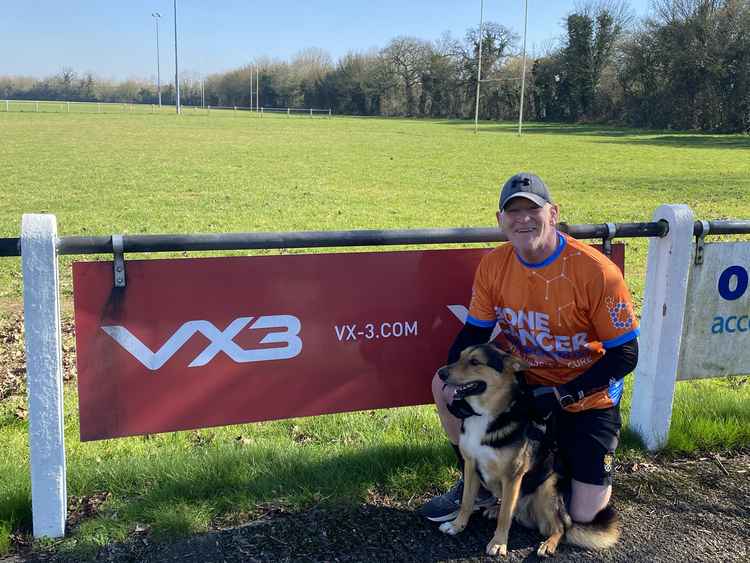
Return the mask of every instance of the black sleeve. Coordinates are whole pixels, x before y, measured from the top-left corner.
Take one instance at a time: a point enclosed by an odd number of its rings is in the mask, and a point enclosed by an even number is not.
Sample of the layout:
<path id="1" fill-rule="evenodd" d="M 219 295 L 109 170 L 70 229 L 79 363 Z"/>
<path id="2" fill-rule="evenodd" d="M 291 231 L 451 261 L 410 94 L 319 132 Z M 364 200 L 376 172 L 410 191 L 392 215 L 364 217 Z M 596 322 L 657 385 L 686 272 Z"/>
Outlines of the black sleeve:
<path id="1" fill-rule="evenodd" d="M 474 345 L 487 343 L 491 337 L 494 327 L 480 327 L 466 323 L 457 336 L 449 351 L 447 363 L 450 364 L 457 361 L 462 351 L 467 348 Z"/>
<path id="2" fill-rule="evenodd" d="M 611 379 L 618 380 L 623 378 L 635 369 L 638 359 L 638 344 L 637 337 L 621 345 L 606 350 L 605 355 L 589 369 L 570 382 L 563 385 L 564 393 L 569 393 L 575 397 L 584 397 L 607 387 Z"/>

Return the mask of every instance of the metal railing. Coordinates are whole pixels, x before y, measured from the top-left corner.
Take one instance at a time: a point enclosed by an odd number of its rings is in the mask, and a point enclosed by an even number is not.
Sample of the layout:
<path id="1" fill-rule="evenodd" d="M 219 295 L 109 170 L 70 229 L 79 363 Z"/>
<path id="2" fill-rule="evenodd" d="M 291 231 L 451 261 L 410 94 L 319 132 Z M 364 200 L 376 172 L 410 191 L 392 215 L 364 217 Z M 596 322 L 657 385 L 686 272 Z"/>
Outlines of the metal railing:
<path id="1" fill-rule="evenodd" d="M 500 242 L 507 240 L 498 228 L 435 228 L 437 229 L 274 232 L 215 234 L 147 235 L 123 235 L 123 252 L 154 252 L 268 249 L 432 244 Z M 560 230 L 580 239 L 611 239 L 617 237 L 662 237 L 668 233 L 667 222 L 610 224 L 612 229 L 605 224 L 558 225 Z M 65 236 L 58 239 L 57 249 L 59 255 L 90 254 L 101 254 L 113 252 L 111 236 Z M 20 256 L 20 238 L 0 238 L 0 256 Z M 711 232 L 718 232 L 720 222 L 713 222 Z M 746 232 L 750 233 L 750 220 L 746 224 Z"/>
<path id="2" fill-rule="evenodd" d="M 187 234 L 123 235 L 123 252 L 151 253 L 164 252 L 337 247 L 442 244 L 501 242 L 508 240 L 498 228 L 433 228 L 426 229 L 281 232 L 260 232 L 217 234 Z M 654 237 L 665 237 L 669 230 L 668 222 L 662 220 L 657 222 L 626 223 L 582 224 L 571 225 L 561 222 L 558 229 L 577 239 L 600 239 L 610 241 L 615 238 Z M 113 252 L 112 236 L 66 236 L 58 238 L 57 249 L 59 255 L 106 254 Z M 694 236 L 705 235 L 750 234 L 750 220 L 718 220 L 714 221 L 694 221 Z M 20 238 L 0 238 L 0 257 L 21 256 Z"/>
<path id="3" fill-rule="evenodd" d="M 40 100 L 0 100 L 0 112 L 65 113 L 174 113 L 174 105 L 164 105 L 130 102 L 92 102 L 70 101 Z M 215 106 L 194 106 L 181 104 L 182 111 L 194 113 L 199 111 L 207 115 L 213 110 L 252 113 L 262 117 L 266 114 L 311 117 L 332 117 L 332 110 L 316 108 L 274 107 Z"/>
<path id="4" fill-rule="evenodd" d="M 162 105 L 145 103 L 125 102 L 106 102 L 35 100 L 0 100 L 0 112 L 62 113 L 84 113 L 88 114 L 95 113 L 99 114 L 110 113 L 174 113 L 175 109 L 174 105 Z M 205 107 L 181 104 L 182 110 L 191 110 L 191 112 L 208 111 Z"/>

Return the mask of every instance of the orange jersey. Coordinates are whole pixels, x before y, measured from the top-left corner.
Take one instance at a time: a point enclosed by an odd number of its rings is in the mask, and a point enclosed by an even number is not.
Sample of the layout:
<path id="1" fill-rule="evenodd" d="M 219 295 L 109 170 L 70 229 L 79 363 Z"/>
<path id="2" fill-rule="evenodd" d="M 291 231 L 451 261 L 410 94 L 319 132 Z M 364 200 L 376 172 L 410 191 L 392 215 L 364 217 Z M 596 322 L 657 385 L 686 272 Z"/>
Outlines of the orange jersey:
<path id="1" fill-rule="evenodd" d="M 554 253 L 543 262 L 534 264 L 524 262 L 516 253 L 511 244 L 501 245 L 483 258 L 476 272 L 467 322 L 480 327 L 495 327 L 497 344 L 504 350 L 525 360 L 531 366 L 526 375 L 529 383 L 554 386 L 572 381 L 599 360 L 609 348 L 621 345 L 637 337 L 639 331 L 629 292 L 619 268 L 599 251 L 562 233 L 558 233 L 558 246 Z M 611 380 L 609 387 L 592 394 L 565 409 L 571 411 L 610 407 L 619 402 L 623 385 L 622 381 Z"/>

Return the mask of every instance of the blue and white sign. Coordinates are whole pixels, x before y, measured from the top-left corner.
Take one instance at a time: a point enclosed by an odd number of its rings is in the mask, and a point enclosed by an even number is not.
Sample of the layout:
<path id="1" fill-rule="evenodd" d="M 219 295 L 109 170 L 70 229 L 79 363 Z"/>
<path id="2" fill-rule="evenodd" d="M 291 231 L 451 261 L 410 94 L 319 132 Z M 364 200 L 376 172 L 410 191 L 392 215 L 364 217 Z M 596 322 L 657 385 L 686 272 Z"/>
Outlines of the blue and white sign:
<path id="1" fill-rule="evenodd" d="M 746 242 L 707 243 L 704 248 L 703 264 L 692 266 L 688 286 L 685 319 L 683 329 L 680 359 L 677 378 L 682 380 L 750 373 L 750 243 Z"/>

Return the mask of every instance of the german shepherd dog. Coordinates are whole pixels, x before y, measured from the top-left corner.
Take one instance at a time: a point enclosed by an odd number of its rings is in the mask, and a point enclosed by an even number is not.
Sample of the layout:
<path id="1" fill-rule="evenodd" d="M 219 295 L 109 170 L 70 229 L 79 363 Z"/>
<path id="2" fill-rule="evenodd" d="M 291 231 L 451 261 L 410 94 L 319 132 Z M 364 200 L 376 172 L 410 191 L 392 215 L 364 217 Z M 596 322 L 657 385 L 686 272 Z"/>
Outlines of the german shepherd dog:
<path id="1" fill-rule="evenodd" d="M 481 483 L 501 501 L 498 514 L 496 531 L 486 548 L 486 554 L 506 556 L 509 529 L 513 518 L 526 527 L 537 529 L 546 538 L 538 548 L 537 555 L 544 557 L 553 555 L 564 536 L 566 543 L 592 549 L 603 549 L 613 546 L 619 539 L 620 525 L 618 514 L 609 506 L 600 511 L 590 524 L 572 522 L 563 500 L 562 479 L 553 469 L 554 450 L 545 436 L 545 426 L 532 419 L 524 390 L 523 371 L 529 368 L 524 361 L 502 351 L 491 343 L 466 348 L 456 362 L 439 369 L 439 376 L 453 394 L 453 401 L 463 401 L 463 416 L 459 447 L 465 460 L 463 497 L 458 515 L 454 521 L 441 523 L 440 530 L 453 536 L 464 530 L 473 511 L 473 504 Z"/>

